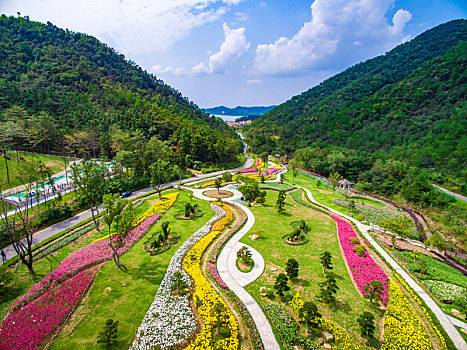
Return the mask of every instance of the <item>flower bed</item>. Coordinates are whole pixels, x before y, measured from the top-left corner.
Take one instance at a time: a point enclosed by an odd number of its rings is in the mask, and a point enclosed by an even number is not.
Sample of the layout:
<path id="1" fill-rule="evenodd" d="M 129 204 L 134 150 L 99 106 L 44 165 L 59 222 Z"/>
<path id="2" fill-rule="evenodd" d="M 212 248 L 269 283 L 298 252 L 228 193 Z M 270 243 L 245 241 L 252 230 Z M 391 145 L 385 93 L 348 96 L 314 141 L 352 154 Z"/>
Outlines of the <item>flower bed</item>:
<path id="1" fill-rule="evenodd" d="M 217 268 L 215 264 L 221 249 L 231 236 L 232 235 L 225 235 L 220 239 L 218 239 L 210 251 L 209 259 L 206 265 L 209 273 L 208 277 L 212 277 L 211 281 L 216 284 L 220 288 L 222 289 L 222 293 L 231 301 L 230 304 L 235 306 L 237 313 L 242 319 L 244 324 L 248 330 L 253 349 L 258 350 L 264 350 L 263 344 L 255 323 L 250 313 L 244 304 L 233 291 L 231 291 L 219 275 Z M 247 218 L 246 213 L 242 210 L 238 210 L 237 214 L 238 218 L 231 227 L 231 233 L 237 232 L 244 224 Z M 235 207 L 237 206 L 231 203 L 229 204 Z"/>
<path id="2" fill-rule="evenodd" d="M 222 206 L 228 215 L 214 224 L 211 232 L 200 240 L 188 253 L 183 262 L 184 269 L 191 277 L 195 285 L 194 299 L 200 301 L 197 307 L 199 316 L 203 324 L 202 332 L 198 334 L 194 342 L 187 347 L 188 350 L 200 349 L 211 349 L 212 337 L 212 332 L 218 319 L 223 319 L 225 328 L 229 330 L 231 335 L 226 338 L 218 340 L 215 346 L 220 349 L 228 349 L 235 350 L 239 347 L 238 334 L 238 324 L 234 316 L 228 307 L 203 274 L 201 270 L 201 258 L 205 250 L 209 245 L 219 234 L 225 227 L 229 219 L 232 215 L 232 211 L 226 206 Z M 222 314 L 215 314 L 214 307 L 219 303 L 224 306 Z"/>
<path id="3" fill-rule="evenodd" d="M 417 315 L 414 312 L 397 283 L 392 280 L 390 282 L 390 299 L 387 312 L 385 316 L 384 325 L 385 330 L 383 339 L 382 350 L 416 349 L 418 350 L 433 349 L 429 337 Z"/>
<path id="4" fill-rule="evenodd" d="M 409 218 L 411 223 L 411 228 L 409 238 L 420 239 L 414 222 L 412 218 L 405 212 L 392 206 L 388 205 L 384 207 L 380 207 L 370 204 L 366 204 L 364 205 L 357 201 L 354 201 L 355 209 L 356 212 L 364 215 L 366 221 L 379 225 L 380 225 L 386 220 L 391 220 L 396 218 L 400 216 L 405 216 Z M 345 208 L 350 209 L 350 202 L 345 199 L 340 198 L 336 198 L 331 201 L 336 204 L 340 206 Z"/>
<path id="5" fill-rule="evenodd" d="M 111 259 L 113 251 L 106 240 L 100 240 L 77 250 L 64 259 L 60 265 L 50 274 L 45 276 L 41 281 L 35 284 L 13 305 L 12 310 L 45 291 L 53 285 L 62 281 L 66 278 L 82 270 Z M 120 255 L 125 253 L 138 241 L 144 236 L 152 225 L 161 217 L 162 213 L 156 213 L 156 210 L 167 210 L 176 200 L 178 193 L 167 195 L 168 200 L 158 203 L 164 203 L 163 205 L 155 203 L 147 211 L 134 221 L 138 223 L 138 226 L 131 230 L 126 237 L 122 240 L 122 244 L 118 251 Z M 113 237 L 115 243 L 120 237 Z"/>
<path id="6" fill-rule="evenodd" d="M 199 240 L 210 232 L 212 227 L 215 222 L 226 215 L 225 211 L 212 203 L 211 207 L 215 212 L 215 216 L 209 220 L 206 224 L 192 235 L 177 251 L 173 256 L 170 262 L 166 273 L 158 289 L 154 300 L 142 321 L 130 349 L 139 349 L 143 350 L 150 349 L 159 345 L 163 349 L 178 345 L 182 343 L 187 339 L 194 334 L 197 324 L 195 317 L 191 308 L 188 295 L 173 295 L 171 290 L 174 280 L 174 272 L 180 272 L 185 282 L 190 286 L 192 286 L 191 280 L 182 268 L 182 262 L 184 257 L 188 252 Z"/>
<path id="7" fill-rule="evenodd" d="M 65 236 L 57 241 L 47 246 L 43 249 L 34 254 L 34 262 L 57 250 L 61 248 L 85 234 L 91 231 L 95 227 L 93 223 L 91 223 L 77 230 L 70 234 Z"/>
<path id="8" fill-rule="evenodd" d="M 256 165 L 253 167 L 241 170 L 240 169 L 240 173 L 245 173 L 258 172 L 263 166 L 264 168 L 264 163 L 259 159 L 256 160 Z"/>
<path id="9" fill-rule="evenodd" d="M 359 345 L 355 343 L 351 336 L 346 333 L 344 329 L 340 327 L 337 323 L 323 317 L 320 320 L 321 328 L 326 330 L 333 334 L 335 342 L 339 349 L 358 350 L 363 350 L 364 348 Z M 297 292 L 293 299 L 288 303 L 292 309 L 298 317 L 300 310 L 304 304 L 300 294 Z"/>
<path id="10" fill-rule="evenodd" d="M 66 321 L 86 291 L 98 271 L 98 267 L 94 267 L 80 272 L 40 296 L 31 302 L 11 313 L 4 319 L 0 333 L 0 348 L 6 350 L 29 350 L 42 348 L 61 327 Z"/>
<path id="11" fill-rule="evenodd" d="M 375 263 L 375 262 L 367 251 L 365 251 L 365 257 L 361 257 L 354 252 L 353 245 L 349 240 L 352 236 L 358 238 L 356 233 L 351 224 L 339 217 L 331 215 L 332 218 L 336 221 L 338 230 L 338 236 L 345 258 L 357 285 L 362 294 L 367 293 L 362 289 L 366 284 L 374 280 L 377 280 L 383 283 L 383 291 L 381 297 L 383 302 L 386 303 L 388 298 L 388 278 L 386 274 L 379 265 Z"/>
<path id="12" fill-rule="evenodd" d="M 278 334 L 283 345 L 286 350 L 294 350 L 296 344 L 302 345 L 304 349 L 316 350 L 320 349 L 313 340 L 300 334 L 299 325 L 284 305 L 280 304 L 269 304 L 264 308 L 267 314 Z"/>
<path id="13" fill-rule="evenodd" d="M 435 331 L 438 337 L 439 338 L 444 349 L 448 348 L 445 337 L 443 335 L 436 324 L 434 322 L 430 313 L 424 303 L 421 299 L 408 285 L 405 281 L 399 274 L 395 273 L 394 274 L 395 276 L 398 280 L 409 293 L 418 305 L 427 319 L 430 324 Z"/>
<path id="14" fill-rule="evenodd" d="M 467 289 L 456 285 L 441 281 L 431 280 L 424 280 L 425 284 L 430 287 L 430 290 L 436 297 L 438 299 L 445 302 L 453 301 L 454 299 L 459 298 L 467 294 Z"/>

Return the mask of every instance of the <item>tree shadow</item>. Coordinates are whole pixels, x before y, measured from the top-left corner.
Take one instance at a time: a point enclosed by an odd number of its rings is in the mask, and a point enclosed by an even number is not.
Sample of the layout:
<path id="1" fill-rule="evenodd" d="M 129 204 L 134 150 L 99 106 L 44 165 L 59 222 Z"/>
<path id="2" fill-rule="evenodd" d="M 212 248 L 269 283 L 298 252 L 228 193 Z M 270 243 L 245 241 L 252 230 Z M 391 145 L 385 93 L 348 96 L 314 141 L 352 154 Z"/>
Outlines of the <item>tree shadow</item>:
<path id="1" fill-rule="evenodd" d="M 376 348 L 376 349 L 380 348 L 380 343 L 378 339 L 376 337 L 372 336 L 371 338 L 367 339 L 367 345 L 370 347 Z"/>
<path id="2" fill-rule="evenodd" d="M 128 271 L 127 267 L 125 265 L 121 264 L 119 265 L 121 266 L 117 266 L 119 270 L 120 270 L 125 273 L 129 272 Z"/>
<path id="3" fill-rule="evenodd" d="M 340 310 L 344 311 L 345 313 L 349 313 L 352 311 L 352 307 L 346 302 L 337 300 L 331 304 L 330 307 L 333 311 Z"/>
<path id="4" fill-rule="evenodd" d="M 148 262 L 138 266 L 137 268 L 131 269 L 129 273 L 131 273 L 135 278 L 147 280 L 149 282 L 156 285 L 160 284 L 164 274 L 161 274 L 157 265 L 153 265 L 153 263 L 152 262 Z"/>
<path id="5" fill-rule="evenodd" d="M 310 282 L 308 280 L 297 278 L 298 279 L 293 279 L 292 281 L 295 285 L 300 286 L 307 287 L 305 286 L 310 286 Z"/>
<path id="6" fill-rule="evenodd" d="M 292 215 L 292 214 L 285 212 L 281 213 L 279 215 L 287 217 L 291 217 Z"/>

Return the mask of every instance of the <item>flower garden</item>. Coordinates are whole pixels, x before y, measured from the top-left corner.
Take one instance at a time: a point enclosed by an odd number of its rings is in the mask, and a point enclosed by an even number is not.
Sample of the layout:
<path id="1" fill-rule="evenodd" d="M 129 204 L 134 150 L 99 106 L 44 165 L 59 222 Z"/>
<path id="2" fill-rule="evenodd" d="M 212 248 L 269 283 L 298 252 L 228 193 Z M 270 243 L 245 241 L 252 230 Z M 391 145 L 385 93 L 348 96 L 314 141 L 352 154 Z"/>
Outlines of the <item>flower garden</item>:
<path id="1" fill-rule="evenodd" d="M 105 263 L 112 259 L 113 251 L 109 245 L 109 236 L 89 235 L 89 243 L 74 250 L 60 261 L 58 266 L 36 283 L 14 303 L 0 328 L 0 349 L 39 349 L 49 345 L 53 349 L 69 348 L 69 344 L 60 338 L 69 324 L 83 326 L 74 317 L 107 297 L 110 304 L 116 295 L 115 306 L 121 295 L 127 295 L 142 312 L 135 314 L 135 327 L 121 331 L 125 338 L 116 348 L 145 349 L 222 349 L 233 350 L 248 349 L 263 350 L 264 346 L 253 319 L 247 308 L 220 277 L 216 265 L 219 252 L 232 234 L 244 224 L 246 216 L 236 221 L 238 206 L 206 202 L 202 205 L 207 217 L 194 220 L 174 220 L 178 239 L 166 241 L 169 247 L 152 256 L 142 249 L 141 242 L 147 243 L 159 232 L 154 225 L 177 200 L 180 192 L 171 192 L 150 205 L 144 200 L 139 200 L 138 205 L 148 209 L 133 221 L 133 228 L 122 240 L 117 252 L 135 256 L 149 266 L 153 265 L 158 277 L 143 290 L 146 304 L 135 300 L 141 297 L 138 282 L 147 277 L 133 266 L 119 286 L 106 282 L 99 282 L 99 288 L 89 297 L 99 279 L 110 274 Z M 445 337 L 425 304 L 398 274 L 384 271 L 369 253 L 369 242 L 362 240 L 349 222 L 306 200 L 300 191 L 291 189 L 285 205 L 286 214 L 278 214 L 274 208 L 278 193 L 267 188 L 266 204 L 251 207 L 256 220 L 250 232 L 259 236 L 258 240 L 249 240 L 246 234 L 242 240 L 263 255 L 266 265 L 263 275 L 245 288 L 260 305 L 269 320 L 282 349 L 325 349 L 319 339 L 306 335 L 299 315 L 305 301 L 314 301 L 322 315 L 318 328 L 333 335 L 332 349 L 384 349 L 429 349 L 448 348 Z M 400 250 L 393 255 L 408 266 L 439 300 L 449 302 L 467 293 L 467 278 L 438 260 L 427 256 L 414 256 Z M 331 251 L 333 268 L 331 272 L 336 276 L 339 289 L 336 303 L 330 306 L 320 300 L 318 283 L 323 282 L 324 274 L 318 258 L 325 251 Z M 298 278 L 289 280 L 290 291 L 282 298 L 259 293 L 262 288 L 271 291 L 276 276 L 284 271 L 286 259 L 294 257 L 301 267 Z M 35 256 L 38 260 L 88 235 L 94 226 L 87 224 L 45 247 Z M 356 319 L 365 310 L 375 315 L 375 334 L 373 343 L 363 340 Z M 305 220 L 304 233 L 309 239 L 305 246 L 282 244 L 283 236 L 300 225 L 300 219 Z M 368 283 L 376 280 L 383 284 L 382 305 L 368 303 L 362 296 Z M 282 166 L 270 161 L 268 169 L 262 161 L 257 159 L 255 167 L 240 172 L 247 176 L 257 176 L 259 170 L 266 177 L 275 176 Z M 169 217 L 173 219 L 182 207 L 181 198 L 171 210 Z M 82 345 L 83 349 L 95 348 L 95 338 Z M 183 293 L 174 288 L 178 283 L 188 286 Z M 355 248 L 357 244 L 363 249 L 359 256 Z M 123 292 L 113 294 L 119 287 Z M 234 223 L 229 231 L 223 230 Z M 182 191 L 183 199 L 189 196 Z M 124 289 L 128 280 L 130 288 Z"/>
<path id="2" fill-rule="evenodd" d="M 390 299 L 387 312 L 385 317 L 384 324 L 385 331 L 383 341 L 382 350 L 417 349 L 424 350 L 433 349 L 423 325 L 418 317 L 413 310 L 397 283 L 392 280 L 390 282 Z"/>
<path id="3" fill-rule="evenodd" d="M 338 229 L 338 234 L 341 247 L 348 265 L 351 271 L 356 284 L 363 295 L 365 294 L 363 287 L 368 283 L 374 280 L 379 281 L 383 283 L 383 291 L 381 295 L 382 302 L 386 303 L 388 299 L 388 277 L 382 269 L 373 259 L 366 250 L 364 257 L 359 256 L 354 250 L 354 246 L 349 239 L 353 237 L 358 239 L 357 235 L 351 224 L 337 216 L 330 216 L 336 221 Z"/>
<path id="4" fill-rule="evenodd" d="M 113 252 L 106 240 L 98 240 L 74 252 L 64 259 L 56 269 L 30 288 L 26 294 L 16 301 L 2 324 L 0 331 L 0 348 L 23 349 L 34 349 L 42 347 L 47 344 L 68 318 L 88 288 L 98 270 L 98 265 L 111 259 Z M 163 201 L 157 201 L 144 213 L 135 219 L 133 223 L 135 227 L 122 239 L 119 251 L 120 256 L 126 252 L 147 233 L 150 228 L 160 217 L 176 200 L 178 193 L 166 195 Z M 24 319 L 26 314 L 29 319 Z"/>

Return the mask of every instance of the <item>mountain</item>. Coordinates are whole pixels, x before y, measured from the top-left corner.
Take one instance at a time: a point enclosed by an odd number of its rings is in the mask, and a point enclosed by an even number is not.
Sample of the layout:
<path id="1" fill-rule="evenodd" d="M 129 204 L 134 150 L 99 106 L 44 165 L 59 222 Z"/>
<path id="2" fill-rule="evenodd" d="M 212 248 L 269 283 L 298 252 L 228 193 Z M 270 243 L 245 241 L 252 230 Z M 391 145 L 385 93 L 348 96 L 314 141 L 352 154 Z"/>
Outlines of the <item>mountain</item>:
<path id="1" fill-rule="evenodd" d="M 465 182 L 467 158 L 466 85 L 466 58 L 467 20 L 454 20 L 431 29 L 385 54 L 356 65 L 330 78 L 311 89 L 278 106 L 254 122 L 244 133 L 255 152 L 270 151 L 276 148 L 289 153 L 308 146 L 337 148 L 347 150 L 354 150 L 373 159 L 394 159 L 444 175 L 451 175 Z M 373 163 L 369 161 L 359 171 L 365 171 Z"/>
<path id="2" fill-rule="evenodd" d="M 204 111 L 213 115 L 239 116 L 261 116 L 268 112 L 277 106 L 258 106 L 250 107 L 238 106 L 234 108 L 230 108 L 223 106 L 217 106 L 219 107 L 208 108 Z"/>
<path id="3" fill-rule="evenodd" d="M 30 150 L 63 153 L 67 145 L 75 155 L 84 156 L 97 153 L 110 158 L 123 148 L 139 155 L 135 141 L 131 139 L 136 137 L 140 143 L 152 139 L 163 144 L 168 153 L 167 158 L 183 166 L 194 161 L 219 164 L 234 161 L 235 153 L 243 151 L 241 141 L 219 118 L 212 118 L 176 90 L 142 69 L 129 60 L 92 36 L 60 29 L 51 23 L 44 24 L 32 21 L 27 18 L 15 18 L 2 15 L 0 19 L 0 124 L 0 129 L 6 131 L 0 139 L 3 146 Z M 118 139 L 122 135 L 126 137 L 126 142 Z"/>

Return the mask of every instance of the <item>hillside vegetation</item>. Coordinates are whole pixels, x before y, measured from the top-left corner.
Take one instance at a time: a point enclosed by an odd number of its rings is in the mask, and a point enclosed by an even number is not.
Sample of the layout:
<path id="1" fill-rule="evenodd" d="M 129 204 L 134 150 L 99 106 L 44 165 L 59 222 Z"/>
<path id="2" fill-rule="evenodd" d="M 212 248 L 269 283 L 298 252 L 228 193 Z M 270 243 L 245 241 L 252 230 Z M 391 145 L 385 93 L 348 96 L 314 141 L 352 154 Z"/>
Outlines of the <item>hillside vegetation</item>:
<path id="1" fill-rule="evenodd" d="M 0 19 L 0 113 L 1 131 L 0 140 L 6 148 L 61 153 L 65 151 L 80 156 L 102 155 L 110 158 L 123 149 L 136 155 L 143 153 L 137 150 L 137 144 L 155 138 L 160 143 L 158 148 L 167 150 L 167 158 L 183 167 L 188 166 L 194 161 L 210 164 L 220 164 L 234 161 L 236 153 L 242 152 L 242 144 L 233 132 L 228 131 L 224 123 L 216 118 L 211 118 L 176 90 L 142 69 L 90 35 L 63 30 L 50 23 L 43 24 L 24 18 L 7 17 L 3 15 Z"/>
<path id="2" fill-rule="evenodd" d="M 466 56 L 467 20 L 455 20 L 426 31 L 411 41 L 400 45 L 386 54 L 356 65 L 282 104 L 253 123 L 246 133 L 255 151 L 279 149 L 288 153 L 307 146 L 326 147 L 355 150 L 367 160 L 361 164 L 356 173 L 369 169 L 377 158 L 401 160 L 406 163 L 442 175 L 444 181 L 455 182 L 465 190 L 465 169 L 467 150 L 465 102 L 466 88 Z"/>

